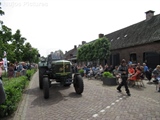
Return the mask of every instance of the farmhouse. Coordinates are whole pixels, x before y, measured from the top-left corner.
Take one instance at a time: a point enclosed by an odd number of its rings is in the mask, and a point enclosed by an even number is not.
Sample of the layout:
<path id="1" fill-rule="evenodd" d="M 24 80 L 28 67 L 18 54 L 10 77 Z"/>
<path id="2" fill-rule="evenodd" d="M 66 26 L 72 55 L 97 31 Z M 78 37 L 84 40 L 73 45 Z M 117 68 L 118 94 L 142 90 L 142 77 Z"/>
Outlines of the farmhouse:
<path id="1" fill-rule="evenodd" d="M 160 14 L 156 15 L 154 15 L 154 11 L 150 10 L 144 13 L 146 13 L 146 19 L 142 21 L 135 24 L 131 25 L 127 27 L 116 31 L 109 34 L 103 35 L 104 34 L 99 34 L 99 37 L 103 37 L 104 36 L 108 38 L 111 43 L 111 53 L 110 57 L 107 61 L 108 64 L 111 64 L 115 66 L 120 64 L 121 59 L 125 58 L 128 62 L 130 60 L 134 63 L 138 63 L 138 62 L 142 64 L 144 61 L 149 67 L 154 68 L 155 68 L 157 64 L 160 64 Z M 75 49 L 71 52 L 76 54 L 68 54 L 72 56 L 70 56 L 70 60 L 72 60 L 73 55 L 74 57 L 74 62 L 76 62 L 75 59 L 76 61 L 77 48 Z"/>

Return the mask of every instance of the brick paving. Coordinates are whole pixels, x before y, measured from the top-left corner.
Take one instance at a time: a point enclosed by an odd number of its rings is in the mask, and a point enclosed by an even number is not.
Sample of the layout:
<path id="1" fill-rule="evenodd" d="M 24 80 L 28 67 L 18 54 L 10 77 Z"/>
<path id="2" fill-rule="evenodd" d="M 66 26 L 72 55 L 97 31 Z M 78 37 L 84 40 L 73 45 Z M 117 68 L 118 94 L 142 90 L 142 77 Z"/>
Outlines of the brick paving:
<path id="1" fill-rule="evenodd" d="M 50 98 L 46 100 L 43 97 L 43 91 L 39 89 L 38 85 L 38 72 L 33 77 L 33 78 L 28 89 L 25 91 L 23 99 L 15 115 L 13 120 L 160 120 L 160 93 L 157 92 L 155 85 L 151 84 L 145 84 L 148 82 L 144 79 L 145 88 L 140 87 L 140 88 L 135 87 L 130 89 L 131 93 L 130 97 L 127 96 L 123 87 L 122 89 L 122 93 L 118 93 L 116 90 L 116 86 L 106 86 L 102 84 L 102 81 L 98 80 L 92 80 L 84 79 L 84 91 L 82 95 L 76 95 L 72 84 L 70 87 L 63 87 L 57 84 L 52 86 L 50 89 Z"/>

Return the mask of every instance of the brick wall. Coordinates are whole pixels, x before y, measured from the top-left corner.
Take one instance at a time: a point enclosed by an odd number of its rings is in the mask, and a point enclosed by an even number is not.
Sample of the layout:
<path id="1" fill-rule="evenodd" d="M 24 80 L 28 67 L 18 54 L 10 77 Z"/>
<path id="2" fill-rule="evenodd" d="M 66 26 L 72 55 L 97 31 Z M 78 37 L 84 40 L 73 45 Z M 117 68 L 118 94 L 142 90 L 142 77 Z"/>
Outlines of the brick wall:
<path id="1" fill-rule="evenodd" d="M 135 46 L 128 48 L 116 50 L 114 50 L 110 53 L 112 53 L 112 55 L 118 53 L 120 54 L 120 62 L 123 58 L 126 59 L 127 62 L 130 58 L 130 54 L 132 53 L 136 53 L 137 57 L 137 62 L 143 63 L 143 53 L 146 52 L 156 52 L 160 54 L 160 42 L 154 42 L 156 43 L 152 43 L 140 46 Z M 154 60 L 153 61 L 154 63 Z"/>

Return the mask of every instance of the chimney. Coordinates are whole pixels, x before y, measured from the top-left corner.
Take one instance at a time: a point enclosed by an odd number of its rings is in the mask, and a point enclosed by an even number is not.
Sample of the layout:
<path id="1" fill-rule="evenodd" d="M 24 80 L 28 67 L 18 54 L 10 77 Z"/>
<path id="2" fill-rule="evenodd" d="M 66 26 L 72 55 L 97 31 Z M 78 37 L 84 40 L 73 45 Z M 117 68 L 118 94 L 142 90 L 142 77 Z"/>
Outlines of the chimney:
<path id="1" fill-rule="evenodd" d="M 104 37 L 104 34 L 100 33 L 99 35 L 99 39 L 100 38 Z"/>
<path id="2" fill-rule="evenodd" d="M 77 47 L 78 46 L 74 45 L 74 49 L 77 49 Z"/>
<path id="3" fill-rule="evenodd" d="M 86 42 L 87 41 L 82 41 L 82 45 L 84 45 Z"/>
<path id="4" fill-rule="evenodd" d="M 155 11 L 150 10 L 144 13 L 146 13 L 146 20 L 150 20 L 154 15 L 154 13 Z"/>

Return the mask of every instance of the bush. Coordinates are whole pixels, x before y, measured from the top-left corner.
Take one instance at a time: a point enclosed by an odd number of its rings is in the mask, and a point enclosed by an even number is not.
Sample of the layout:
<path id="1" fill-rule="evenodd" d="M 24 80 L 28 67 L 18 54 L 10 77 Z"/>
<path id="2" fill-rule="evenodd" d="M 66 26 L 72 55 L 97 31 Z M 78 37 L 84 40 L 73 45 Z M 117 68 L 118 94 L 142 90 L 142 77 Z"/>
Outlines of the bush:
<path id="1" fill-rule="evenodd" d="M 103 77 L 108 78 L 114 78 L 113 74 L 109 72 L 103 72 Z"/>
<path id="2" fill-rule="evenodd" d="M 4 88 L 6 95 L 6 101 L 1 105 L 0 106 L 0 117 L 4 117 L 9 115 L 13 113 L 17 108 L 19 102 L 21 98 L 23 90 L 27 84 L 28 82 L 27 77 L 23 76 L 21 77 L 19 77 L 11 79 L 7 81 L 5 81 L 3 82 L 4 86 Z"/>
<path id="3" fill-rule="evenodd" d="M 81 74 L 85 73 L 84 72 L 83 68 L 82 70 L 81 68 L 78 72 Z"/>
<path id="4" fill-rule="evenodd" d="M 21 99 L 23 92 L 23 91 L 28 84 L 31 77 L 36 71 L 33 69 L 29 70 L 27 70 L 27 72 L 26 76 L 22 76 L 14 78 L 13 78 L 9 80 L 7 78 L 3 77 L 3 82 L 4 88 L 6 95 L 6 101 L 2 104 L 0 106 L 0 118 L 11 115 L 16 110 L 18 106 L 18 104 Z"/>
<path id="5" fill-rule="evenodd" d="M 32 75 L 36 72 L 34 69 L 30 69 L 32 70 L 27 70 L 26 75 L 28 80 L 30 80 Z"/>

